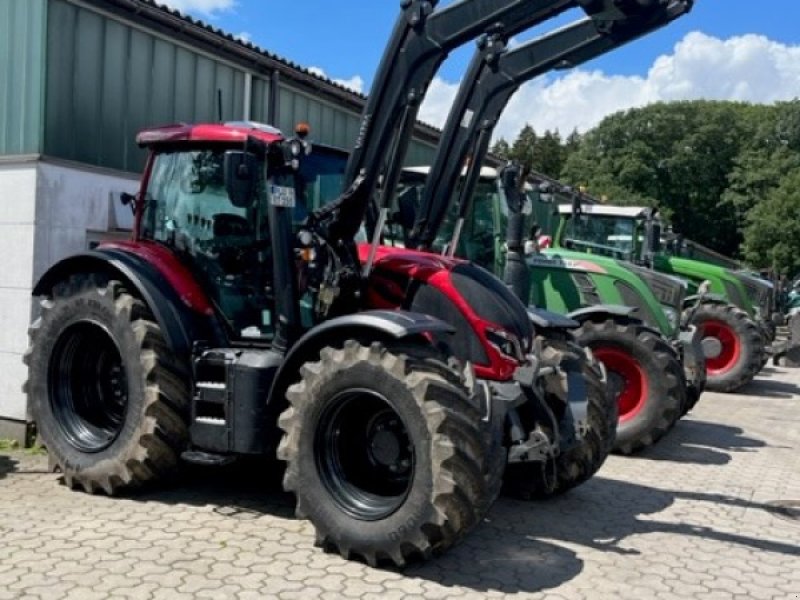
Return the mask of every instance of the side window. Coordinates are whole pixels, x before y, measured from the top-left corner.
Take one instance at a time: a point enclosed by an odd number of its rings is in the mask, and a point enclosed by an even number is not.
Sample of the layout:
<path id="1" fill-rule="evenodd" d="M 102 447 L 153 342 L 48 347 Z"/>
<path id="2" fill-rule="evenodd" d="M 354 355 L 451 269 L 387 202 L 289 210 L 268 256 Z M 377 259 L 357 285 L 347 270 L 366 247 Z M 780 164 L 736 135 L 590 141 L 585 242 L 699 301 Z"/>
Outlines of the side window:
<path id="1" fill-rule="evenodd" d="M 168 245 L 184 257 L 213 301 L 227 319 L 232 331 L 244 338 L 268 339 L 272 333 L 272 313 L 274 305 L 271 288 L 273 263 L 270 246 L 265 183 L 261 175 L 251 200 L 246 207 L 235 206 L 230 200 L 224 182 L 224 150 L 204 150 L 160 154 L 155 158 L 146 197 L 147 204 L 143 222 L 143 237 Z"/>
<path id="2" fill-rule="evenodd" d="M 208 250 L 218 241 L 233 234 L 244 235 L 252 234 L 252 228 L 249 224 L 247 208 L 238 208 L 231 203 L 224 185 L 223 165 L 224 151 L 196 151 L 192 152 L 163 153 L 156 157 L 147 192 L 147 211 L 145 217 L 145 236 L 193 253 Z"/>

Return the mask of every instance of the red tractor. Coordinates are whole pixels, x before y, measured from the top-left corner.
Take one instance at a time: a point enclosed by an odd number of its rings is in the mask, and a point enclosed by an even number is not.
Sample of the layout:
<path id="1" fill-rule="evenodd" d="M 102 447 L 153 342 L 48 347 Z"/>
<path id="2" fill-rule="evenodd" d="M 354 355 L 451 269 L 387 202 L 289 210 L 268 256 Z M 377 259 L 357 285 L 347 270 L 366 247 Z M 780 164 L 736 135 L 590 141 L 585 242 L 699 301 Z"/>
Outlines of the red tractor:
<path id="1" fill-rule="evenodd" d="M 142 132 L 137 141 L 150 152 L 139 194 L 129 199 L 137 215 L 133 239 L 67 258 L 50 268 L 33 290 L 41 299 L 41 315 L 30 328 L 28 397 L 41 439 L 68 486 L 113 494 L 166 478 L 182 460 L 215 465 L 241 455 L 276 456 L 286 463 L 284 486 L 297 495 L 297 513 L 315 525 L 319 545 L 348 557 L 398 564 L 445 550 L 479 521 L 498 493 L 507 461 L 515 467 L 514 483 L 528 496 L 562 492 L 592 476 L 614 444 L 615 404 L 605 393 L 597 365 L 582 351 L 564 343 L 573 321 L 527 309 L 493 274 L 463 261 L 417 253 L 380 250 L 378 242 L 359 248 L 354 240 L 373 198 L 394 189 L 421 98 L 447 52 L 505 22 L 531 26 L 578 4 L 598 19 L 616 12 L 617 0 L 462 0 L 436 12 L 435 1 L 403 0 L 403 11 L 380 67 L 346 171 L 346 190 L 337 201 L 297 220 L 312 177 L 301 172 L 310 150 L 303 131 L 289 140 L 272 127 L 247 123 L 163 127 Z M 387 311 L 387 293 L 399 299 Z"/>

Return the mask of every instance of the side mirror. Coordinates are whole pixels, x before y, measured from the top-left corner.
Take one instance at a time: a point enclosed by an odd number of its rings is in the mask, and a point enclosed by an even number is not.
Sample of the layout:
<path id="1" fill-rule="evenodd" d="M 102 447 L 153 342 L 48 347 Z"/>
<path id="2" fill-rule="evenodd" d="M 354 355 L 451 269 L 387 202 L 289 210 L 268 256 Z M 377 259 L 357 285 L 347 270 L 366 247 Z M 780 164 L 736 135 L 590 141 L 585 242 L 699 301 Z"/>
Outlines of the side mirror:
<path id="1" fill-rule="evenodd" d="M 131 211 L 134 215 L 136 211 L 137 195 L 128 193 L 123 191 L 120 195 L 120 203 L 124 206 L 130 207 Z"/>
<path id="2" fill-rule="evenodd" d="M 397 204 L 398 210 L 393 216 L 394 221 L 402 227 L 405 232 L 410 232 L 414 227 L 416 220 L 417 210 L 420 202 L 419 195 L 419 190 L 417 186 L 410 186 L 398 194 L 397 199 Z"/>
<path id="3" fill-rule="evenodd" d="M 572 213 L 573 217 L 576 217 L 582 213 L 582 205 L 580 195 L 577 193 L 573 193 L 572 196 Z M 571 189 L 567 187 L 567 193 L 572 193 Z"/>
<path id="4" fill-rule="evenodd" d="M 247 152 L 232 150 L 226 152 L 224 158 L 224 172 L 225 186 L 231 203 L 238 208 L 245 208 L 250 206 L 255 189 L 257 178 L 257 171 L 259 167 L 259 161 L 255 155 Z"/>
<path id="5" fill-rule="evenodd" d="M 653 222 L 650 227 L 649 244 L 648 250 L 652 254 L 656 254 L 660 252 L 661 248 L 661 226 L 658 222 Z"/>

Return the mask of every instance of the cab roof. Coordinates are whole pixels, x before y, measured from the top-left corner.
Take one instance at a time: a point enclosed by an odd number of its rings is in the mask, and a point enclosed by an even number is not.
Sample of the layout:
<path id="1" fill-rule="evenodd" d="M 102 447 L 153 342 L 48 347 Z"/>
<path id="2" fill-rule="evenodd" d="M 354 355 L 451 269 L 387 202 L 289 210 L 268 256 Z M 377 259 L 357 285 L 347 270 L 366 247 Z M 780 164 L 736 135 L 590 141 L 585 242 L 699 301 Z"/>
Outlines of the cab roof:
<path id="1" fill-rule="evenodd" d="M 588 215 L 631 218 L 645 218 L 648 207 L 614 206 L 595 204 L 583 204 L 581 207 L 581 212 Z M 558 208 L 559 214 L 564 215 L 572 215 L 572 204 L 560 204 Z"/>
<path id="2" fill-rule="evenodd" d="M 141 147 L 148 147 L 186 143 L 208 142 L 225 143 L 244 143 L 250 136 L 266 143 L 271 143 L 283 140 L 284 136 L 280 130 L 264 123 L 249 122 L 231 122 L 220 124 L 188 124 L 182 123 L 143 130 L 137 135 L 136 142 Z"/>
<path id="3" fill-rule="evenodd" d="M 481 167 L 480 175 L 480 179 L 493 181 L 498 178 L 498 169 L 485 165 Z M 403 168 L 403 172 L 426 176 L 430 173 L 430 166 L 423 165 L 421 166 L 412 166 Z M 528 182 L 526 182 L 525 187 L 526 191 L 530 191 L 533 190 L 533 186 Z M 461 173 L 461 177 L 465 176 L 468 168 L 464 167 Z"/>

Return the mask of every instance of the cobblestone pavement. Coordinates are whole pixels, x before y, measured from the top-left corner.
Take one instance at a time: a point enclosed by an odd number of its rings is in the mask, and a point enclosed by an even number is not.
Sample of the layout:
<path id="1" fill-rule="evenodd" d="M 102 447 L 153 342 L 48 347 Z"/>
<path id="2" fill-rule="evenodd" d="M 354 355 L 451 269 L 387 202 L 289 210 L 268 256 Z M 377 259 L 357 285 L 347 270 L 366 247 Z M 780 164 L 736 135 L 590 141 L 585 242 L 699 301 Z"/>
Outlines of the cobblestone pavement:
<path id="1" fill-rule="evenodd" d="M 312 526 L 292 518 L 293 502 L 268 475 L 251 466 L 247 472 L 193 471 L 171 487 L 120 500 L 68 491 L 46 468 L 46 458 L 17 453 L 0 455 L 0 598 L 71 598 L 214 599 L 297 598 L 458 599 L 488 597 L 627 599 L 800 599 L 800 524 L 770 504 L 779 501 L 800 501 L 800 370 L 770 368 L 741 394 L 707 394 L 694 412 L 656 447 L 634 458 L 611 457 L 596 478 L 560 499 L 532 504 L 501 498 L 482 525 L 460 545 L 441 558 L 399 573 L 348 562 L 313 547 Z"/>

